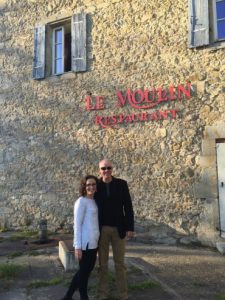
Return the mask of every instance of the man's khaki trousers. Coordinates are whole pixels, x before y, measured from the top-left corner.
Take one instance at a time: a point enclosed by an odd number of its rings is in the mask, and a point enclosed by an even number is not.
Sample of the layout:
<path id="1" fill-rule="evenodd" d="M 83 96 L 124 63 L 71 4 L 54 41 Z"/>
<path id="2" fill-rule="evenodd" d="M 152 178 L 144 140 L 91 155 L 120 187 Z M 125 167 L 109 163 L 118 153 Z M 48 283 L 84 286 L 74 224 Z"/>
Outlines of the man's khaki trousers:
<path id="1" fill-rule="evenodd" d="M 112 245 L 113 257 L 115 267 L 116 277 L 116 281 L 118 296 L 120 300 L 124 300 L 128 299 L 126 269 L 124 262 L 125 250 L 125 239 L 120 239 L 117 228 L 108 226 L 103 226 L 102 229 L 99 244 L 99 300 L 106 299 L 109 297 L 108 274 L 108 268 L 109 250 L 110 244 Z"/>

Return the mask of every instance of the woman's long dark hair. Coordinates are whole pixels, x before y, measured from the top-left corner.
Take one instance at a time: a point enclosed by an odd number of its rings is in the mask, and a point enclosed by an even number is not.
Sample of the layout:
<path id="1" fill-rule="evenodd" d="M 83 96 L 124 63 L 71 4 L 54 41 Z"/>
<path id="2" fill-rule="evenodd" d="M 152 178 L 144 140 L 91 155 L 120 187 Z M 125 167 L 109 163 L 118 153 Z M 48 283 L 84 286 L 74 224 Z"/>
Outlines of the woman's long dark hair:
<path id="1" fill-rule="evenodd" d="M 98 179 L 96 176 L 92 175 L 86 175 L 85 177 L 81 179 L 79 191 L 80 196 L 85 196 L 86 194 L 86 183 L 88 179 L 94 179 L 96 181 L 96 185 L 97 185 Z"/>

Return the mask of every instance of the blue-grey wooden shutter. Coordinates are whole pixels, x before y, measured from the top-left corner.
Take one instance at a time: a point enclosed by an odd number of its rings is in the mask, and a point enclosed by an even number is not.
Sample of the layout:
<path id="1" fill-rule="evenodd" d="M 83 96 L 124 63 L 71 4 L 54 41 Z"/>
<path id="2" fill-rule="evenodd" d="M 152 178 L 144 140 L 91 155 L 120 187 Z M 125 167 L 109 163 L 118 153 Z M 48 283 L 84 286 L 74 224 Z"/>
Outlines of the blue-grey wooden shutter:
<path id="1" fill-rule="evenodd" d="M 72 37 L 71 45 L 72 55 L 72 71 L 77 72 L 82 71 L 86 71 L 87 69 L 87 60 L 86 55 L 87 57 L 86 48 L 86 14 L 84 13 L 80 13 L 72 16 L 72 20 L 71 24 L 72 28 L 71 27 Z"/>
<path id="2" fill-rule="evenodd" d="M 33 78 L 36 79 L 41 79 L 45 77 L 45 25 L 39 25 L 41 26 L 37 26 L 34 31 L 34 49 L 33 68 Z"/>
<path id="3" fill-rule="evenodd" d="M 189 34 L 188 43 L 189 47 L 197 47 L 209 44 L 209 13 L 208 0 L 188 0 L 189 2 Z"/>

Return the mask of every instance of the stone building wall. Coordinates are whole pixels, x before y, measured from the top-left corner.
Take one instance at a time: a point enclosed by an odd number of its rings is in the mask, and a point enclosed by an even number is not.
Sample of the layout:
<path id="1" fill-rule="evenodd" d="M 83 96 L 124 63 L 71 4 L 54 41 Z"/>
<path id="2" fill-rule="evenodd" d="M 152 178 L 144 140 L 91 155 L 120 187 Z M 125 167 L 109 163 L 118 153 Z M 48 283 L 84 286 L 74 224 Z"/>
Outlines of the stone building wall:
<path id="1" fill-rule="evenodd" d="M 218 215 L 216 203 L 218 196 L 209 197 L 201 192 L 202 176 L 205 170 L 202 161 L 202 148 L 206 127 L 215 126 L 223 128 L 225 120 L 224 91 L 225 60 L 223 48 L 211 48 L 191 49 L 187 47 L 188 31 L 188 10 L 187 1 L 134 0 L 130 1 L 112 0 L 50 1 L 23 0 L 0 0 L 0 64 L 1 68 L 0 83 L 0 221 L 1 227 L 18 229 L 27 226 L 35 229 L 40 218 L 47 218 L 50 228 L 55 229 L 69 226 L 73 221 L 73 204 L 77 196 L 77 188 L 80 177 L 88 173 L 98 174 L 98 161 L 105 157 L 112 159 L 115 166 L 114 175 L 128 180 L 133 200 L 135 214 L 137 237 L 141 240 L 172 243 L 184 243 L 199 242 L 213 246 L 220 236 L 216 230 Z M 34 46 L 33 35 L 35 25 L 61 19 L 79 12 L 87 13 L 88 22 L 87 33 L 88 71 L 78 73 L 69 72 L 59 76 L 50 76 L 42 80 L 32 80 L 32 67 Z M 187 90 L 186 82 L 192 84 L 190 100 L 183 95 L 180 100 L 163 101 L 151 109 L 136 109 L 127 104 L 119 108 L 115 105 L 118 101 L 116 91 L 120 90 L 124 95 L 129 88 L 133 91 L 155 88 L 183 85 Z M 131 118 L 111 127 L 103 128 L 101 123 L 95 124 L 96 116 L 111 116 L 139 114 L 145 112 L 153 115 L 150 121 L 133 122 Z M 85 97 L 91 93 L 94 104 L 97 95 L 104 97 L 104 110 L 86 111 Z M 177 110 L 176 118 L 170 113 L 167 119 L 159 119 L 152 113 L 158 111 Z"/>

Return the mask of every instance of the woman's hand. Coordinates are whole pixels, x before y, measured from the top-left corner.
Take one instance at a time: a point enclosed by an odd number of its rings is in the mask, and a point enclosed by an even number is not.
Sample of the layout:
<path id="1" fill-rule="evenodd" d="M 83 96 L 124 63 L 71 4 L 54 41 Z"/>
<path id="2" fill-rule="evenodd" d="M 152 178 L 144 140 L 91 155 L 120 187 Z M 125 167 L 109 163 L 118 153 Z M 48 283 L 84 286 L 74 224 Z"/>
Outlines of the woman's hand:
<path id="1" fill-rule="evenodd" d="M 126 234 L 126 240 L 128 240 L 133 237 L 134 237 L 134 232 L 132 231 L 127 231 Z"/>
<path id="2" fill-rule="evenodd" d="M 81 260 L 82 256 L 82 250 L 80 249 L 75 249 L 75 257 L 79 260 Z"/>

